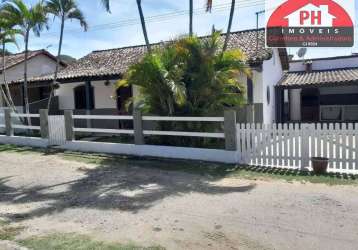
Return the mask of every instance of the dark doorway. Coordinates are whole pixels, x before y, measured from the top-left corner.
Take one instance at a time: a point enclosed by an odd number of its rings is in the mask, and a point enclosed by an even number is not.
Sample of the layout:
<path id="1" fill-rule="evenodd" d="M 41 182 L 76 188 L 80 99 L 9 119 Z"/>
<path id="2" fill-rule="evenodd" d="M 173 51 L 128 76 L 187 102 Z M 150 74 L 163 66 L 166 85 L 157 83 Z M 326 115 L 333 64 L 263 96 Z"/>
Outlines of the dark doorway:
<path id="1" fill-rule="evenodd" d="M 87 109 L 86 98 L 86 85 L 80 85 L 74 89 L 75 103 L 75 109 L 83 109 L 81 110 Z M 90 94 L 89 103 L 89 109 L 94 109 L 94 89 L 91 85 L 89 93 Z"/>
<path id="2" fill-rule="evenodd" d="M 130 110 L 127 106 L 128 102 L 128 101 L 132 96 L 132 87 L 123 87 L 118 89 L 117 90 L 117 108 L 120 114 L 128 114 Z"/>
<path id="3" fill-rule="evenodd" d="M 320 118 L 319 116 L 320 110 L 320 96 L 319 89 L 315 88 L 309 88 L 305 89 L 302 89 L 301 97 L 302 105 L 302 109 L 301 113 L 303 122 L 319 122 Z"/>

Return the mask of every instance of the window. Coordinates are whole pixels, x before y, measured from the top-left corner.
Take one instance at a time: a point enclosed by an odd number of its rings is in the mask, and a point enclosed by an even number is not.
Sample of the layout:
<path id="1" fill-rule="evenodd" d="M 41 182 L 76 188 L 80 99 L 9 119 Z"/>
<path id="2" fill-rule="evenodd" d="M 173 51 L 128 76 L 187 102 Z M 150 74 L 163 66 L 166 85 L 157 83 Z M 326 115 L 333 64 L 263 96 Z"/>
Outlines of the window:
<path id="1" fill-rule="evenodd" d="M 86 85 L 83 85 L 79 86 L 74 89 L 75 105 L 75 109 L 87 109 L 86 90 Z M 90 87 L 89 100 L 89 109 L 94 109 L 94 89 L 91 85 Z"/>

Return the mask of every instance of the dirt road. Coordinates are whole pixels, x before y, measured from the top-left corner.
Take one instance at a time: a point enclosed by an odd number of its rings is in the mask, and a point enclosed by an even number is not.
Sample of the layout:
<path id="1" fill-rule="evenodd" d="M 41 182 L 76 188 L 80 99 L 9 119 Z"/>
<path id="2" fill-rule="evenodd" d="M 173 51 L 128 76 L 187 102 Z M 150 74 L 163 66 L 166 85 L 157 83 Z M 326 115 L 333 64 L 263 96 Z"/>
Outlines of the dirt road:
<path id="1" fill-rule="evenodd" d="M 142 161 L 132 161 L 114 165 L 104 161 L 96 165 L 64 160 L 59 156 L 53 155 L 25 154 L 2 152 L 0 156 L 0 216 L 26 228 L 19 237 L 24 238 L 35 235 L 43 235 L 56 232 L 85 234 L 99 240 L 115 242 L 134 242 L 142 246 L 159 245 L 171 249 L 357 249 L 358 241 L 358 188 L 353 186 L 332 186 L 309 184 L 289 183 L 278 181 L 253 181 L 230 178 L 223 179 L 180 172 L 145 168 Z"/>

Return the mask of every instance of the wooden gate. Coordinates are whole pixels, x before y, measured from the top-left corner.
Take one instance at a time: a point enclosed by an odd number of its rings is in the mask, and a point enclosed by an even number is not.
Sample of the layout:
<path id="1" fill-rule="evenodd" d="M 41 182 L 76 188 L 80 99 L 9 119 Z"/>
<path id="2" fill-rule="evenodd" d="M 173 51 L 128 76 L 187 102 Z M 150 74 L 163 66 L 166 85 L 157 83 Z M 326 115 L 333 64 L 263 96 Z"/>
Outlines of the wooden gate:
<path id="1" fill-rule="evenodd" d="M 66 142 L 65 123 L 65 121 L 64 116 L 49 116 L 48 118 L 49 132 L 49 146 L 60 146 L 65 144 Z"/>

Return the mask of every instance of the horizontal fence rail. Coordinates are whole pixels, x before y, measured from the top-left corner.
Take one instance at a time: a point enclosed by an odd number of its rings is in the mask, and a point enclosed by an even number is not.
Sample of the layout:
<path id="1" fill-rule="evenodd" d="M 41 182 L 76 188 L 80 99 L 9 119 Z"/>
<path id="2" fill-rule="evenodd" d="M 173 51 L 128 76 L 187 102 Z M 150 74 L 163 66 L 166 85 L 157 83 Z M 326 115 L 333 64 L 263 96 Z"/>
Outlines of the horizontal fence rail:
<path id="1" fill-rule="evenodd" d="M 144 121 L 181 121 L 186 122 L 190 121 L 195 122 L 224 122 L 224 117 L 169 117 L 151 116 L 143 116 L 142 119 Z"/>
<path id="2" fill-rule="evenodd" d="M 112 134 L 116 135 L 124 134 L 138 136 L 166 136 L 189 137 L 214 138 L 225 139 L 225 133 L 194 132 L 182 131 L 170 131 L 148 130 L 144 130 L 143 127 L 142 122 L 147 121 L 157 121 L 180 122 L 225 122 L 225 117 L 177 117 L 149 116 L 142 116 L 140 112 L 136 112 L 133 116 L 120 116 L 98 115 L 72 115 L 72 120 L 132 120 L 134 123 L 134 129 L 110 129 L 94 128 L 90 127 L 84 128 L 73 127 L 72 130 L 75 134 L 76 132 L 85 133 L 89 133 Z M 143 138 L 141 138 L 142 143 L 143 145 Z"/>
<path id="3" fill-rule="evenodd" d="M 274 124 L 270 125 L 254 124 L 240 124 L 237 126 L 238 132 L 238 149 L 240 157 L 239 162 L 247 164 L 265 166 L 291 168 L 301 168 L 312 167 L 311 158 L 316 157 L 329 158 L 329 170 L 341 172 L 358 172 L 358 130 L 354 130 L 354 124 L 336 124 Z"/>
<path id="4" fill-rule="evenodd" d="M 193 132 L 189 132 L 171 131 L 162 131 L 148 130 L 144 130 L 143 133 L 145 135 L 153 135 L 172 136 L 193 137 L 215 138 L 225 138 L 225 134 L 223 133 L 211 133 Z"/>
<path id="5" fill-rule="evenodd" d="M 94 133 L 98 133 L 115 134 L 127 134 L 132 135 L 134 134 L 134 130 L 130 130 L 116 129 L 107 129 L 89 128 L 74 128 L 74 132 L 79 132 Z"/>
<path id="6" fill-rule="evenodd" d="M 133 116 L 119 116 L 101 115 L 73 115 L 73 119 L 91 120 L 133 120 Z"/>

